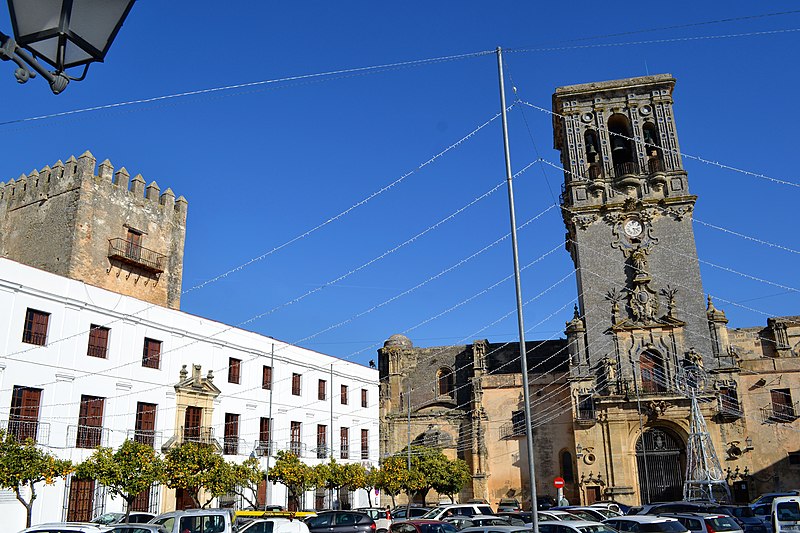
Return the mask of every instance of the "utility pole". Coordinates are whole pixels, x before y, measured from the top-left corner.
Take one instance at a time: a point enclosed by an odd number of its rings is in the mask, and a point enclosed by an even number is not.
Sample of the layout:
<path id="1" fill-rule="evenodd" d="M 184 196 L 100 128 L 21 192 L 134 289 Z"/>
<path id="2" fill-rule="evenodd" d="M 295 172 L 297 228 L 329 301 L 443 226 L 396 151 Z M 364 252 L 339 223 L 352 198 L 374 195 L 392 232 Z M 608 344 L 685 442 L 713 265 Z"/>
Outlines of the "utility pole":
<path id="1" fill-rule="evenodd" d="M 411 406 L 410 383 L 410 379 L 407 379 L 406 388 L 407 418 L 407 461 L 408 479 L 410 480 L 412 464 L 411 439 Z M 407 487 L 407 505 L 406 516 L 410 516 L 411 500 L 411 496 L 410 491 Z"/>
<path id="2" fill-rule="evenodd" d="M 273 426 L 272 414 L 273 396 L 273 387 L 272 378 L 274 370 L 274 343 L 271 344 L 270 365 L 270 380 L 268 418 L 269 439 L 267 443 L 267 458 L 265 472 L 266 478 L 267 476 L 265 502 L 265 511 L 267 503 L 270 503 L 270 483 L 268 478 L 269 474 L 270 461 L 270 457 L 274 451 L 272 426 Z"/>
<path id="3" fill-rule="evenodd" d="M 530 481 L 530 489 L 533 533 L 539 533 L 537 512 L 538 508 L 537 498 L 533 440 L 526 346 L 523 316 L 523 306 L 517 240 L 511 164 L 508 134 L 502 53 L 502 49 L 498 46 L 497 51 L 498 70 L 504 149 L 511 229 L 511 237 L 514 267 L 519 337 L 519 347 L 521 366 L 525 420 L 528 469 Z"/>

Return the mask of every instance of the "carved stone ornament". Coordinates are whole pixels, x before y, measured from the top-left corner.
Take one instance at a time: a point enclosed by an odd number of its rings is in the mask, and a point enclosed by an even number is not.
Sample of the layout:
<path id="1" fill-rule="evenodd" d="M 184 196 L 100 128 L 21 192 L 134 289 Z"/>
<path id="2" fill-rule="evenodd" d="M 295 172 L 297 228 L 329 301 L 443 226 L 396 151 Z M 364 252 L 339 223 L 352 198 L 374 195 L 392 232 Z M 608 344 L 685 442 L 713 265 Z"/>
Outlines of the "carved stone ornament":
<path id="1" fill-rule="evenodd" d="M 634 276 L 632 281 L 633 287 L 629 289 L 629 294 L 628 303 L 634 322 L 647 324 L 655 321 L 659 310 L 659 302 L 657 293 L 648 286 L 651 279 L 648 269 L 648 264 L 644 250 L 640 248 L 632 252 L 630 258 L 630 263 Z"/>
<path id="2" fill-rule="evenodd" d="M 581 229 L 585 230 L 594 222 L 599 219 L 596 214 L 581 214 L 579 215 L 575 215 L 573 218 L 577 227 Z"/>
<path id="3" fill-rule="evenodd" d="M 674 406 L 670 403 L 663 400 L 658 401 L 656 400 L 651 400 L 645 407 L 645 411 L 649 419 L 655 419 L 665 414 L 667 410 Z"/>
<path id="4" fill-rule="evenodd" d="M 672 206 L 665 209 L 664 213 L 668 215 L 673 217 L 677 222 L 682 220 L 693 211 L 693 206 L 689 205 L 684 206 Z"/>

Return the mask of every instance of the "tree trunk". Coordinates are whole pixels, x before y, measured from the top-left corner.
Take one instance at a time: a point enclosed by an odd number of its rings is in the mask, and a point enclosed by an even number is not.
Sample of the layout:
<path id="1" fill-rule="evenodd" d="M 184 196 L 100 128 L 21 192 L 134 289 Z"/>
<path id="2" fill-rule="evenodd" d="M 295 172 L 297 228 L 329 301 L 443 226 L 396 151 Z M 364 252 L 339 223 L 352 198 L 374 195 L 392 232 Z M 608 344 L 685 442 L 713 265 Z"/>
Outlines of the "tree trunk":
<path id="1" fill-rule="evenodd" d="M 30 501 L 26 501 L 22 498 L 19 485 L 15 486 L 15 495 L 18 501 L 23 504 L 26 509 L 26 528 L 31 527 L 32 517 L 32 510 L 33 502 L 36 498 L 34 487 L 34 483 L 30 481 L 29 485 L 31 490 L 31 496 Z"/>
<path id="2" fill-rule="evenodd" d="M 135 496 L 127 495 L 129 496 L 124 496 L 124 498 L 126 502 L 126 510 L 124 522 L 126 524 L 130 523 L 129 522 L 129 520 L 131 509 L 132 504 L 135 498 Z"/>
<path id="3" fill-rule="evenodd" d="M 371 488 L 367 488 L 366 493 L 367 491 L 368 499 L 368 507 L 372 507 L 371 496 Z"/>
<path id="4" fill-rule="evenodd" d="M 395 495 L 394 493 L 390 493 L 390 497 L 392 502 L 392 506 L 393 508 L 396 507 Z"/>

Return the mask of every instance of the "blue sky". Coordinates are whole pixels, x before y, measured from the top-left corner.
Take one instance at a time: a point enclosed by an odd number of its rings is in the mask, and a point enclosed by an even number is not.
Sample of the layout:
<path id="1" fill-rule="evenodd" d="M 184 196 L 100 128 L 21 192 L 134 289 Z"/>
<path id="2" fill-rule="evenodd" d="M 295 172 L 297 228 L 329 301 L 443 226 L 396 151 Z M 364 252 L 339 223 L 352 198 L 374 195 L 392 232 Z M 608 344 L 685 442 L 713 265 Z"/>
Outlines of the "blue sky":
<path id="1" fill-rule="evenodd" d="M 499 109 L 495 56 L 491 55 L 250 86 L 37 120 L 19 120 L 92 107 L 246 83 L 491 50 L 496 47 L 529 49 L 505 54 L 508 72 L 520 98 L 548 109 L 556 86 L 669 72 L 677 78 L 675 113 L 682 152 L 772 178 L 758 177 L 687 159 L 691 191 L 699 196 L 695 217 L 728 231 L 694 224 L 706 292 L 715 295 L 734 327 L 765 326 L 767 316 L 800 314 L 797 215 L 800 187 L 779 182 L 800 183 L 795 156 L 800 139 L 794 127 L 800 18 L 799 13 L 704 24 L 698 23 L 794 10 L 796 3 L 673 2 L 657 9 L 641 4 L 490 2 L 137 2 L 104 63 L 91 67 L 88 78 L 54 97 L 40 78 L 18 87 L 10 63 L 0 64 L 1 181 L 88 150 L 189 199 L 184 273 L 185 290 L 284 244 L 396 181 L 494 116 Z M 511 274 L 511 251 L 507 239 L 452 269 L 508 232 L 507 198 L 504 187 L 458 212 L 505 180 L 501 132 L 498 119 L 466 141 L 338 219 L 241 270 L 184 296 L 183 310 L 233 324 L 249 322 L 243 327 L 364 364 L 389 335 L 404 331 L 419 346 L 516 339 L 514 282 L 496 283 Z M 555 202 L 563 175 L 537 163 L 515 180 L 518 223 L 541 215 L 519 232 L 521 264 L 536 263 L 525 271 L 522 282 L 525 300 L 539 296 L 524 312 L 530 340 L 560 337 L 577 293 L 570 259 L 563 247 L 564 226 Z M 550 116 L 518 105 L 510 114 L 512 164 L 516 172 L 540 157 L 556 163 Z M 0 30 L 11 33 L 8 14 L 1 12 Z M 769 246 L 728 232 L 734 232 L 784 247 Z"/>

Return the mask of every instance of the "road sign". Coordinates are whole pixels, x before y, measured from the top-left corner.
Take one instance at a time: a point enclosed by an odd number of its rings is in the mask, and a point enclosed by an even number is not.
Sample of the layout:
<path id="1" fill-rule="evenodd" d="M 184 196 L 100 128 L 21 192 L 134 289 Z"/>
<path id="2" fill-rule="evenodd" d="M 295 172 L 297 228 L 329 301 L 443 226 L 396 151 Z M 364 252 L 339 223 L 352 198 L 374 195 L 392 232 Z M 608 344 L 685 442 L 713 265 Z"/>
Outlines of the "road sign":
<path id="1" fill-rule="evenodd" d="M 553 483 L 555 488 L 563 488 L 565 484 L 565 480 L 561 477 L 555 477 Z"/>

